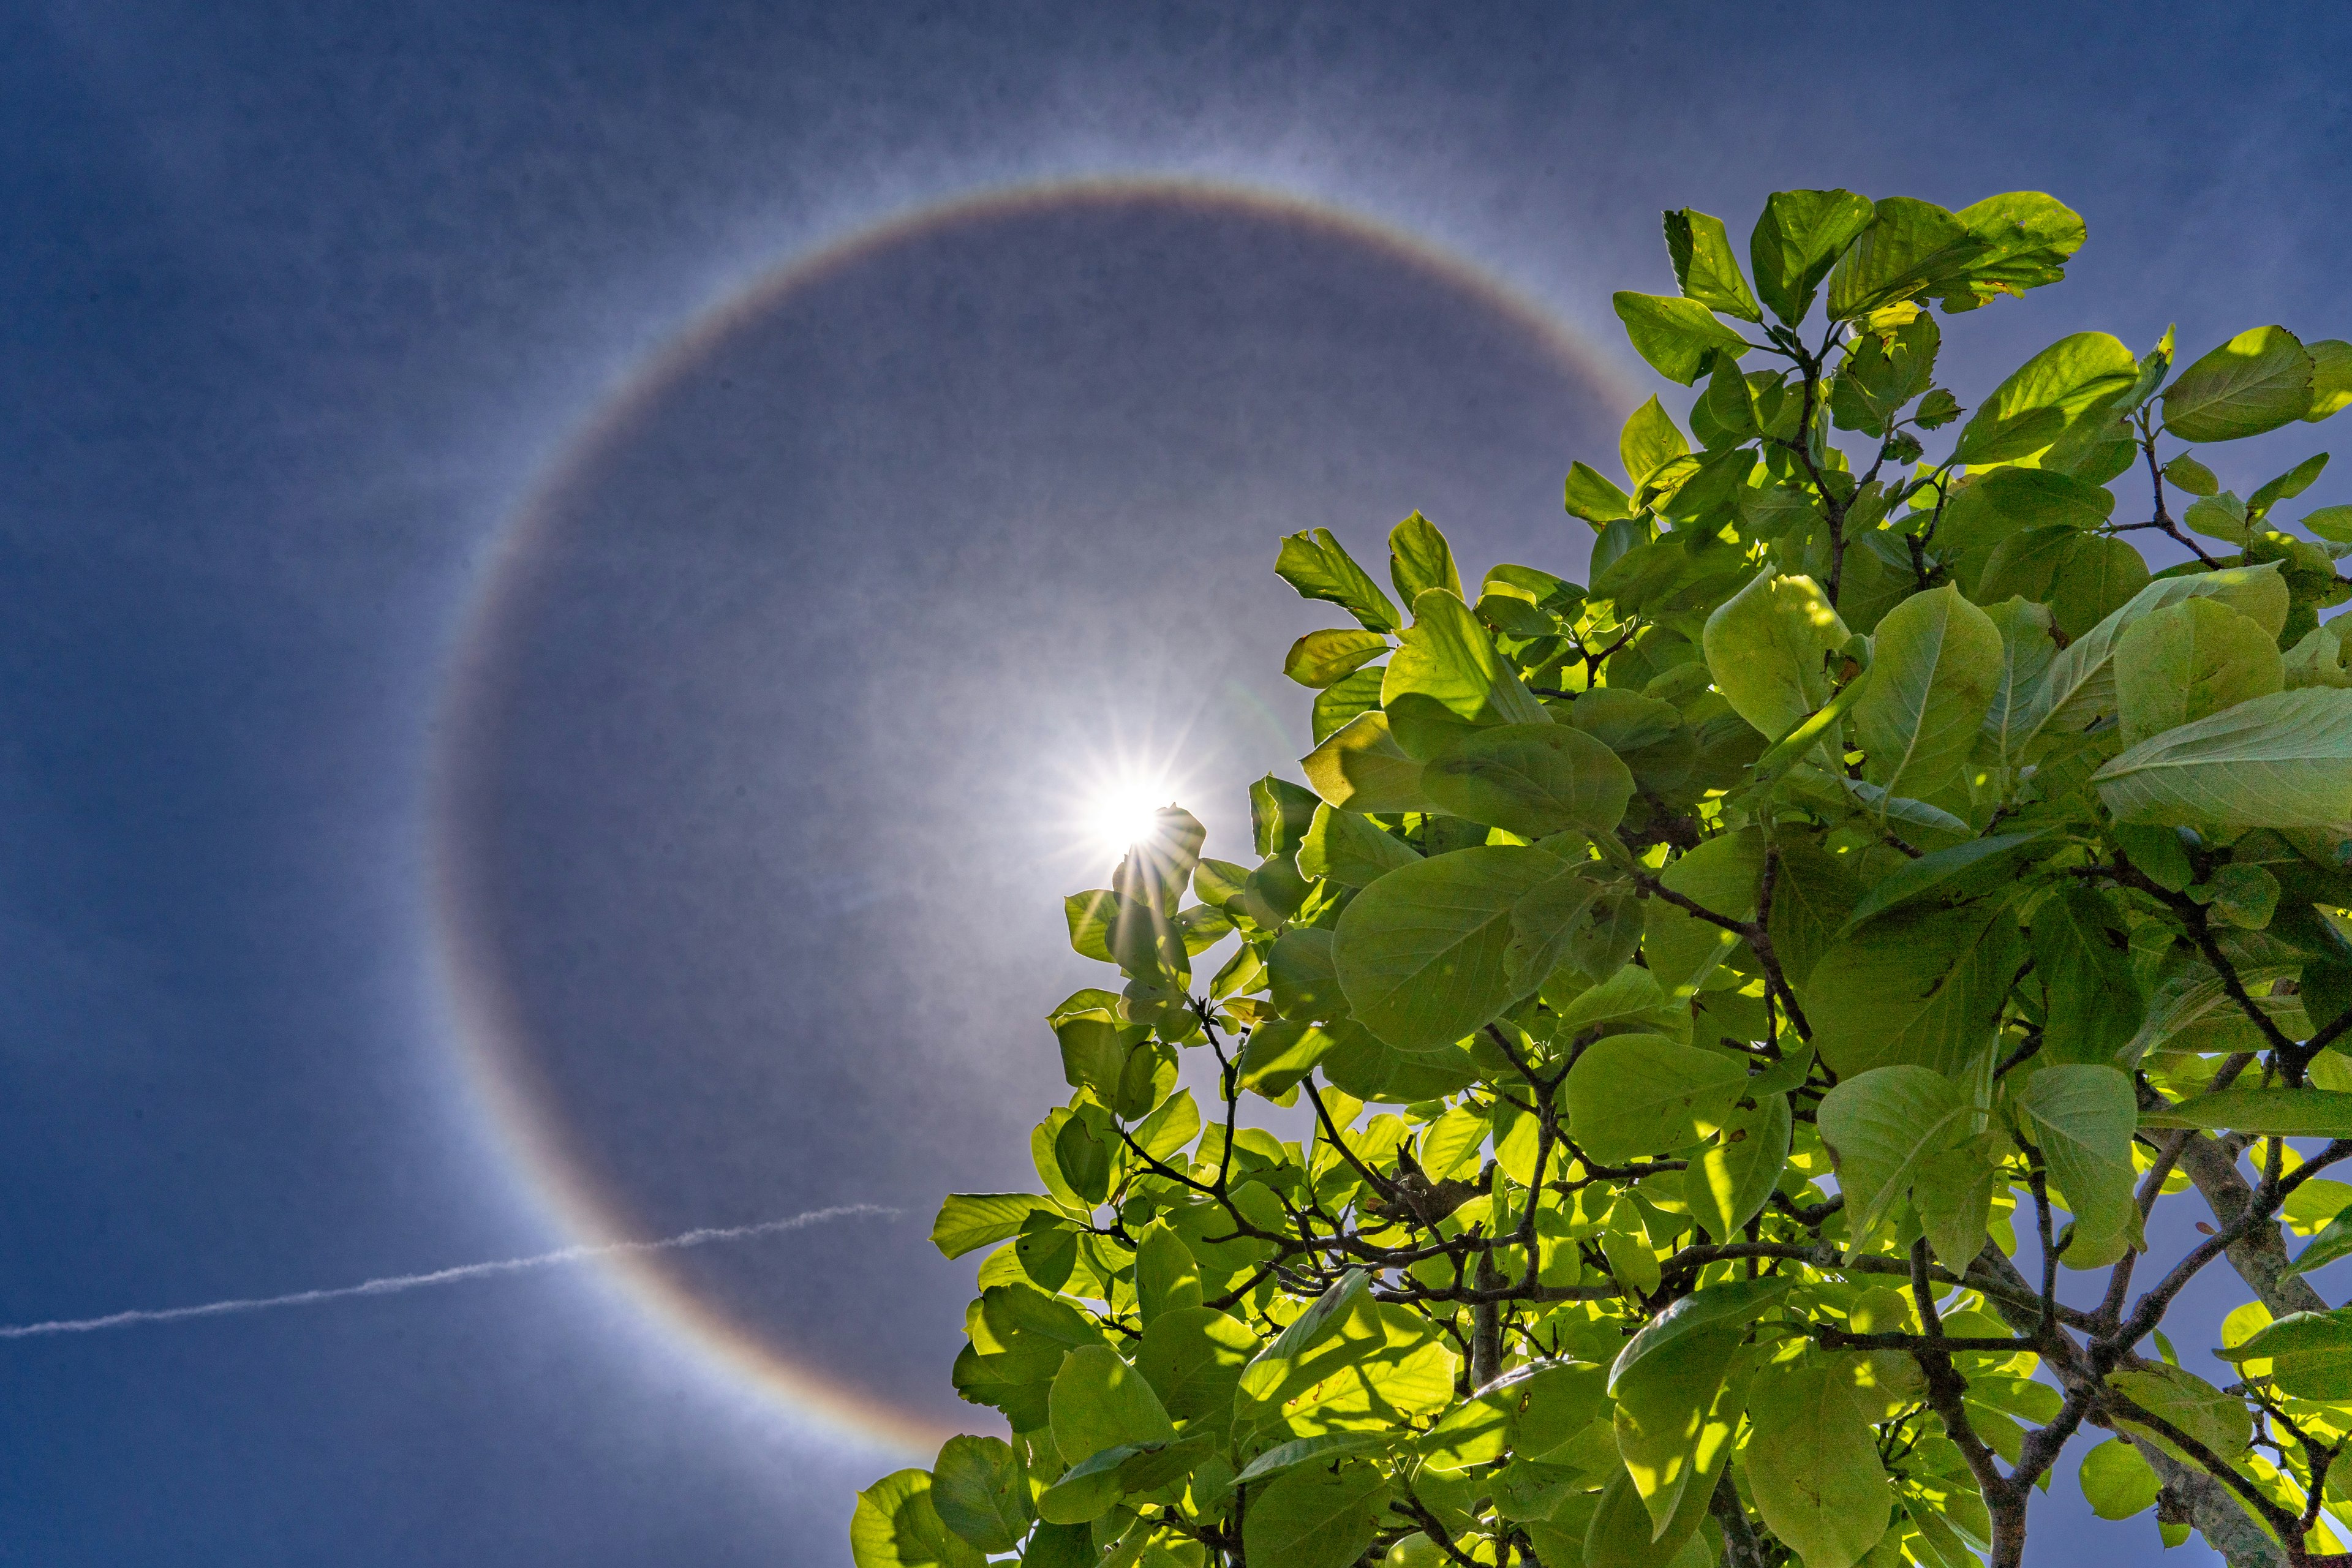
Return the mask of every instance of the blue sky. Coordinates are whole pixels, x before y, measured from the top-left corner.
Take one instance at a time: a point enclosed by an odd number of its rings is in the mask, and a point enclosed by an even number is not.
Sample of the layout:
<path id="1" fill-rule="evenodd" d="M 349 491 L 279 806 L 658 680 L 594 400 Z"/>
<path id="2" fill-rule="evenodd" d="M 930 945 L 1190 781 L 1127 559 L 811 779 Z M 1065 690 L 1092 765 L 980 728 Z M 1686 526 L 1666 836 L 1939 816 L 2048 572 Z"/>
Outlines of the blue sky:
<path id="1" fill-rule="evenodd" d="M 1267 661 L 1307 620 L 1267 574 L 1275 531 L 1321 521 L 1365 542 L 1412 506 L 1431 510 L 1470 558 L 1577 566 L 1587 536 L 1555 510 L 1567 461 L 1607 452 L 1639 373 L 1606 306 L 1611 289 L 1664 287 L 1657 211 L 1691 204 L 1743 226 L 1769 189 L 1824 184 L 1960 204 L 2004 188 L 2049 189 L 2091 226 L 2067 284 L 1956 323 L 1946 359 L 1962 395 L 2066 330 L 2204 345 L 2253 323 L 2346 337 L 2347 20 L 2339 7 L 1696 6 L 360 5 L 27 5 L 0 17 L 0 1318 L 15 1321 L 299 1289 L 562 1247 L 578 1233 L 488 1098 L 448 952 L 516 973 L 538 1046 L 506 1060 L 617 1214 L 652 1233 L 853 1200 L 904 1204 L 1018 1172 L 1003 1132 L 1053 1082 L 1034 1018 L 1083 974 L 1055 945 L 1055 897 L 1096 877 L 1063 837 L 1064 800 L 1108 758 L 1183 745 L 1213 829 L 1303 720 Z M 0 1563 L 845 1563 L 849 1491 L 896 1462 L 884 1443 L 777 1394 L 623 1282 L 592 1268 L 289 1313 L 0 1346 Z M 471 751 L 448 734 L 520 514 L 583 461 L 582 437 L 694 324 L 793 260 L 924 205 L 1039 180 L 1147 175 L 1214 181 L 1339 209 L 1460 259 L 1591 345 L 1586 359 L 1526 353 L 1491 298 L 1380 250 L 1227 221 L 1096 220 L 894 249 L 769 319 L 824 376 L 771 384 L 757 405 L 671 399 L 601 446 L 606 510 L 577 506 L 491 642 L 517 717 Z M 803 1232 L 678 1276 L 747 1331 L 912 1406 L 943 1382 L 962 1290 L 908 1240 L 923 1217 L 823 1240 Z M 452 844 L 434 803 L 452 755 L 506 791 L 498 832 L 457 837 L 497 870 L 495 910 L 452 938 L 434 892 Z M 2088 1541 L 2062 1479 L 2041 1521 L 2042 1561 Z M 2252 442 L 2217 465 L 2242 493 L 2285 449 Z M 709 409 L 742 405 L 742 442 L 710 446 Z"/>

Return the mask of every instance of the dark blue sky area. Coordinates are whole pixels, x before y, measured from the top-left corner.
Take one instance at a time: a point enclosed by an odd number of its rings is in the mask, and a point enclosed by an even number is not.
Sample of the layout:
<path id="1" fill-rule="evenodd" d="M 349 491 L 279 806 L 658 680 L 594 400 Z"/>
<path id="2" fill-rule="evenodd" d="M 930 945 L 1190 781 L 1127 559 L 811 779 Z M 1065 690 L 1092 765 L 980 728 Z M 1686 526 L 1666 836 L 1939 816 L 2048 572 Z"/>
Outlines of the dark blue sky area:
<path id="1" fill-rule="evenodd" d="M 1611 289 L 1666 287 L 1658 209 L 1693 204 L 1744 230 L 1769 189 L 1828 184 L 1958 205 L 2005 188 L 2049 189 L 2090 222 L 2068 284 L 1953 322 L 1946 359 L 1963 397 L 2066 330 L 2204 345 L 2259 322 L 2350 337 L 2352 20 L 2341 6 L 1395 6 L 38 5 L 0 22 L 0 1293 L 7 1323 L 303 1289 L 572 1242 L 467 1079 L 434 922 L 436 843 L 478 874 L 460 947 L 519 995 L 570 1156 L 642 1235 L 1016 1177 L 1019 1121 L 1054 1079 L 1037 1013 L 1084 975 L 1056 945 L 1054 896 L 1097 879 L 1056 837 L 1072 774 L 1120 750 L 1184 744 L 1213 829 L 1230 834 L 1235 784 L 1285 760 L 1305 708 L 1270 672 L 1302 611 L 1268 574 L 1276 531 L 1325 521 L 1362 544 L 1420 505 L 1469 556 L 1580 569 L 1588 532 L 1556 511 L 1567 462 L 1604 458 L 1643 376 L 1608 311 Z M 573 1268 L 298 1311 L 0 1345 L 0 1564 L 845 1564 L 850 1491 L 898 1462 L 882 1445 L 782 1403 L 595 1269 Z M 799 255 L 920 205 L 1006 184 L 1079 175 L 1192 176 L 1340 207 L 1455 255 L 1590 341 L 1584 366 L 1536 343 L 1510 306 L 1379 246 L 1212 211 L 1100 213 L 894 247 L 791 302 L 622 427 L 497 623 L 501 722 L 452 738 L 449 674 L 508 524 L 617 390 L 700 316 Z M 764 1344 L 824 1361 L 864 1395 L 939 1415 L 963 1288 L 920 1254 L 924 1212 L 891 1229 L 770 1237 L 677 1276 Z M 2069 1468 L 2040 1510 L 2035 1562 L 2156 1560 L 2152 1525 L 2089 1532 Z M 436 840 L 436 767 L 491 805 Z M 2217 465 L 2241 492 L 2281 465 L 2252 442 Z M 2305 502 L 2352 496 L 2332 470 Z"/>

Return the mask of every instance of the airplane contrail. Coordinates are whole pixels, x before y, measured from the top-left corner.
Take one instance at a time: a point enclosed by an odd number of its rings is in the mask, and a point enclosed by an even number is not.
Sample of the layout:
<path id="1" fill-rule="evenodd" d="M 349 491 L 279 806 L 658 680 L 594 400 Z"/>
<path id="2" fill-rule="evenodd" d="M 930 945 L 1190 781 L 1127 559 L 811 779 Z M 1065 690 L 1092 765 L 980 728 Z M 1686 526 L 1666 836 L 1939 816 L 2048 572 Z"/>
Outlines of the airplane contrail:
<path id="1" fill-rule="evenodd" d="M 126 1310 L 94 1318 L 52 1321 L 0 1327 L 0 1341 L 65 1334 L 317 1304 L 352 1298 L 387 1295 L 468 1279 L 519 1272 L 614 1256 L 675 1250 L 782 1233 L 830 1220 L 858 1215 L 894 1215 L 901 1211 L 880 1205 L 859 1204 L 822 1208 L 789 1217 L 735 1226 L 698 1228 L 656 1240 L 582 1245 L 538 1255 L 462 1265 L 435 1271 L 374 1279 L 352 1286 L 307 1290 L 267 1298 L 229 1300 L 178 1308 Z"/>

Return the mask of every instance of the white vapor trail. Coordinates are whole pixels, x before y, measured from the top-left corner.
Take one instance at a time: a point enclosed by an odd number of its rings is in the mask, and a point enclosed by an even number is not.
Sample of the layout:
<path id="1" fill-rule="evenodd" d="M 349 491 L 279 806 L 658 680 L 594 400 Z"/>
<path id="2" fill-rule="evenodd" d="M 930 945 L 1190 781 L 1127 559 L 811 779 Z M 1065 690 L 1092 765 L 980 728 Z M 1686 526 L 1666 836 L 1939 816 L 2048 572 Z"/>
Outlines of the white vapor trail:
<path id="1" fill-rule="evenodd" d="M 899 1210 L 875 1205 L 857 1204 L 822 1208 L 789 1217 L 735 1226 L 698 1228 L 656 1240 L 582 1245 L 538 1255 L 457 1266 L 435 1271 L 375 1279 L 353 1286 L 308 1290 L 267 1298 L 230 1300 L 179 1308 L 125 1310 L 100 1317 L 0 1326 L 0 1341 L 72 1333 L 311 1305 L 353 1298 L 389 1295 L 468 1279 L 521 1272 L 614 1256 L 676 1250 L 783 1233 L 834 1219 L 860 1215 L 896 1215 Z"/>

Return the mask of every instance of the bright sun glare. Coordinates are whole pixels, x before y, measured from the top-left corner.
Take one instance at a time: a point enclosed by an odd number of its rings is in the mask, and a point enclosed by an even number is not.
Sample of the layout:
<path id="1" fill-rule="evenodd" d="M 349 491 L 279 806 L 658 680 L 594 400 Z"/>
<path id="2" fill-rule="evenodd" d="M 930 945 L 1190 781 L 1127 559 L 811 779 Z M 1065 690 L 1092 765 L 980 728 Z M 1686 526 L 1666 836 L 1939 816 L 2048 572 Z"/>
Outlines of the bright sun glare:
<path id="1" fill-rule="evenodd" d="M 1150 837 L 1154 827 L 1156 811 L 1174 802 L 1177 791 L 1167 779 L 1155 775 L 1124 773 L 1099 783 L 1089 794 L 1082 809 L 1080 827 L 1088 849 L 1116 859 L 1124 857 L 1131 846 Z"/>

